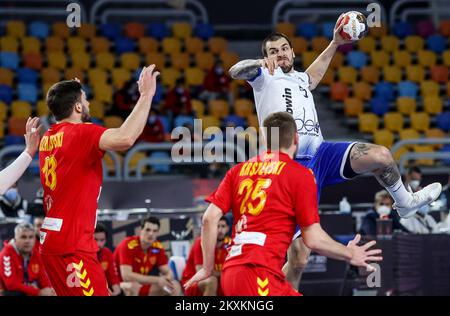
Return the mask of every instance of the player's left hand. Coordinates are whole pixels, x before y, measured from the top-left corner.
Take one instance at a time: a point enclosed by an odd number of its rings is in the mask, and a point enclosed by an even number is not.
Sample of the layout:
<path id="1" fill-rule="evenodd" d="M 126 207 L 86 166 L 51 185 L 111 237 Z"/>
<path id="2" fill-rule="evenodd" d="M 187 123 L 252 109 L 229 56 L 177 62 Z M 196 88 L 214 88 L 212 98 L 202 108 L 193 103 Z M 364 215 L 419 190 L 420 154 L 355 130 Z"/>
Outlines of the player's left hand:
<path id="1" fill-rule="evenodd" d="M 193 285 L 197 283 L 206 279 L 211 276 L 212 272 L 208 272 L 206 269 L 202 268 L 192 277 L 192 278 L 185 283 L 184 288 L 185 289 L 187 289 Z"/>
<path id="2" fill-rule="evenodd" d="M 26 125 L 26 134 L 24 135 L 25 139 L 26 147 L 26 152 L 33 158 L 35 154 L 38 149 L 40 141 L 40 134 L 41 126 L 39 123 L 39 118 L 35 117 L 33 118 L 28 118 Z"/>
<path id="3" fill-rule="evenodd" d="M 333 42 L 338 45 L 353 43 L 355 41 L 349 40 L 347 40 L 343 39 L 341 35 L 339 34 L 343 27 L 342 18 L 344 14 L 343 12 L 338 18 L 334 28 L 334 33 L 332 42 Z"/>
<path id="4" fill-rule="evenodd" d="M 368 272 L 369 271 L 375 271 L 375 268 L 368 263 L 370 261 L 383 261 L 381 256 L 382 250 L 380 249 L 368 250 L 376 244 L 376 241 L 371 241 L 361 246 L 357 245 L 361 239 L 361 235 L 357 234 L 354 239 L 349 242 L 347 246 L 352 254 L 352 259 L 348 262 L 352 265 L 366 268 Z"/>

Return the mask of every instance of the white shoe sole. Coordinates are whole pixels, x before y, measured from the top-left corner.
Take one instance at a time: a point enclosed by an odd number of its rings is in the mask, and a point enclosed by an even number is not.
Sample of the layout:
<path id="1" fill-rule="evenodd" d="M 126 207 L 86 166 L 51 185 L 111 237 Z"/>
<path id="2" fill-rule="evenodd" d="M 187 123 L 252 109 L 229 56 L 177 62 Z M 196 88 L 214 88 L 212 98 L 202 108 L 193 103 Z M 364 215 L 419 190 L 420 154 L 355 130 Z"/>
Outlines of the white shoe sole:
<path id="1" fill-rule="evenodd" d="M 440 195 L 442 191 L 442 186 L 440 183 L 436 182 L 429 185 L 432 186 L 436 186 L 436 189 L 430 191 L 432 192 L 429 193 L 437 192 L 436 196 L 432 196 L 431 200 L 428 203 L 415 208 L 409 211 L 408 210 L 406 214 L 401 214 L 399 209 L 397 209 L 397 212 L 401 218 L 406 218 L 404 219 L 410 218 L 415 215 L 416 212 L 423 206 L 431 203 L 437 199 Z"/>

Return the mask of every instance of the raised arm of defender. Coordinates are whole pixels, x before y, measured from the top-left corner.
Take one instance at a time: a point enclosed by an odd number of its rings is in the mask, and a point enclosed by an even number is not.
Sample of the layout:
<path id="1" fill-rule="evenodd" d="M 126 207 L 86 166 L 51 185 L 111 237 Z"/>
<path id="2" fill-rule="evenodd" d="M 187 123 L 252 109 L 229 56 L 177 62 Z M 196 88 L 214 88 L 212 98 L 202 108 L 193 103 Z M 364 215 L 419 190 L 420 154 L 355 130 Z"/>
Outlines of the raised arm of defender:
<path id="1" fill-rule="evenodd" d="M 142 132 L 147 121 L 153 97 L 156 91 L 156 81 L 157 77 L 160 73 L 154 70 L 156 65 L 152 65 L 148 67 L 144 67 L 140 75 L 138 82 L 140 97 L 136 105 L 128 117 L 120 127 L 106 130 L 101 137 L 99 145 L 102 150 L 106 150 L 121 151 L 129 149 L 135 142 Z"/>

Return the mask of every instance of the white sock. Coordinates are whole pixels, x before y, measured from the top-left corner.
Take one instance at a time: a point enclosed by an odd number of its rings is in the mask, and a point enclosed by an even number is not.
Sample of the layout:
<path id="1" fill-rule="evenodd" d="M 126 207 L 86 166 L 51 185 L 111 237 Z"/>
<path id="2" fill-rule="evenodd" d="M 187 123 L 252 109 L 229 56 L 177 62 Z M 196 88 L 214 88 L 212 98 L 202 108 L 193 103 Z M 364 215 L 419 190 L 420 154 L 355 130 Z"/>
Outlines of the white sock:
<path id="1" fill-rule="evenodd" d="M 398 206 L 405 206 L 409 205 L 409 204 L 412 199 L 412 194 L 408 191 L 407 190 L 404 185 L 401 178 L 399 178 L 399 180 L 393 185 L 389 187 L 386 187 L 386 189 L 390 194 L 391 195 Z"/>

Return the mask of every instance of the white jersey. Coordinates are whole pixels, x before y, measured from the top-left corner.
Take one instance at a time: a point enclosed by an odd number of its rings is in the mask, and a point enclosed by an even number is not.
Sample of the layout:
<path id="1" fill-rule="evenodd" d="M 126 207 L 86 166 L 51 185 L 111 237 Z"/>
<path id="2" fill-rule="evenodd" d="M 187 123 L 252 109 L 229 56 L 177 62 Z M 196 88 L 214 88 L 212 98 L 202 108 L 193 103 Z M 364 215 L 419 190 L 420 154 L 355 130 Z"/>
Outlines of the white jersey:
<path id="1" fill-rule="evenodd" d="M 263 122 L 268 115 L 275 112 L 287 112 L 293 115 L 297 125 L 297 132 L 299 136 L 299 145 L 296 158 L 311 158 L 316 152 L 323 140 L 312 94 L 309 88 L 309 76 L 305 72 L 295 72 L 285 74 L 279 67 L 275 70 L 274 75 L 270 75 L 267 68 L 260 68 L 258 76 L 249 83 L 253 88 L 257 113 L 260 126 L 263 126 Z"/>

